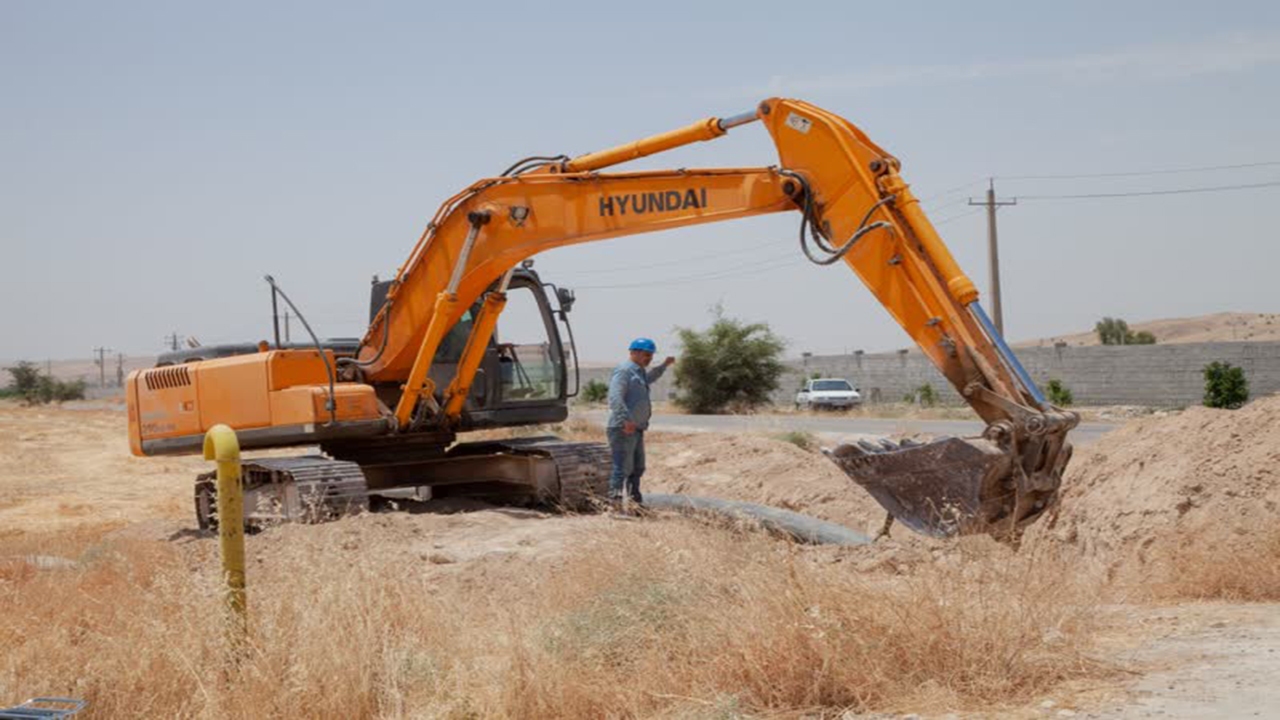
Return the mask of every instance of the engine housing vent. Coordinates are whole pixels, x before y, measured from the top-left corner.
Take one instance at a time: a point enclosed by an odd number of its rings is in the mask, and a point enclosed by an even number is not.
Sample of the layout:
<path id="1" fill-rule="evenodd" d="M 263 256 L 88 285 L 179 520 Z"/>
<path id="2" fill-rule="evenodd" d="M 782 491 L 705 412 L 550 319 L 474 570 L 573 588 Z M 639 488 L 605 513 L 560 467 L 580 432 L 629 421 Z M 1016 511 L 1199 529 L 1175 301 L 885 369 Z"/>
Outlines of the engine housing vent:
<path id="1" fill-rule="evenodd" d="M 144 381 L 148 390 L 156 390 L 177 388 L 191 385 L 189 368 L 180 365 L 147 370 L 144 374 Z"/>

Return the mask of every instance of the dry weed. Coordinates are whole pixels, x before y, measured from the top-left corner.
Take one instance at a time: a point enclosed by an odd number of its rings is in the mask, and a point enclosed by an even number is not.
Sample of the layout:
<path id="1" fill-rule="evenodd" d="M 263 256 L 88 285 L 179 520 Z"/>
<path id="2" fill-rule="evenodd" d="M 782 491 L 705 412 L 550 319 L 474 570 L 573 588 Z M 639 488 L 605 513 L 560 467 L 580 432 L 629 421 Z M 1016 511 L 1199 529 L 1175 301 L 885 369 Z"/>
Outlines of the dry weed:
<path id="1" fill-rule="evenodd" d="M 1152 579 L 1147 582 L 1148 595 L 1158 600 L 1220 600 L 1254 602 L 1280 602 L 1280 527 L 1258 528 L 1253 534 L 1240 531 L 1229 537 L 1216 536 L 1212 541 L 1202 538 L 1189 538 L 1156 560 L 1150 572 Z"/>
<path id="2" fill-rule="evenodd" d="M 230 659 L 221 621 L 214 543 L 206 539 L 182 548 L 152 541 L 26 540 L 6 548 L 7 557 L 52 554 L 77 560 L 73 568 L 0 573 L 0 699 L 45 693 L 87 698 L 97 717 L 569 717 L 837 713 L 845 709 L 979 708 L 1031 699 L 1062 681 L 1099 672 L 1089 658 L 1095 610 L 1092 584 L 1061 559 L 980 547 L 956 552 L 907 576 L 858 574 L 850 563 L 818 562 L 812 553 L 766 538 L 668 520 L 622 524 L 585 541 L 558 562 L 522 574 L 518 563 L 441 571 L 429 563 L 406 565 L 403 555 L 370 545 L 344 551 L 340 533 L 292 532 L 269 553 L 251 551 L 250 587 L 251 645 L 236 663 Z"/>

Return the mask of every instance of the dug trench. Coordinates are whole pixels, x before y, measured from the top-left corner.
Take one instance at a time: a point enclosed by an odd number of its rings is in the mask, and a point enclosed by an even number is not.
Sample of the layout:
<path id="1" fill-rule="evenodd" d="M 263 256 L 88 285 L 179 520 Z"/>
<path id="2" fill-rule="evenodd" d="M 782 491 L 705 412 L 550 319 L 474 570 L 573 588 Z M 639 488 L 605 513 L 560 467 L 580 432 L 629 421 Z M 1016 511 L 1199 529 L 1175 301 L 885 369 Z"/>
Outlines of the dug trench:
<path id="1" fill-rule="evenodd" d="M 1137 419 L 1076 453 L 1057 512 L 1031 529 L 1018 552 L 986 540 L 935 541 L 900 530 L 869 547 L 806 547 L 746 527 L 666 515 L 640 520 L 460 504 L 448 512 L 366 514 L 319 526 L 280 526 L 249 537 L 250 647 L 230 656 L 220 614 L 216 541 L 193 530 L 189 479 L 207 468 L 201 459 L 132 459 L 123 444 L 123 412 L 0 406 L 0 706 L 44 693 L 89 699 L 93 718 L 154 714 L 177 717 L 339 716 L 344 717 L 871 717 L 901 713 L 1013 718 L 1050 716 L 1189 717 L 1240 715 L 1279 700 L 1274 689 L 1280 591 L 1280 398 L 1266 398 L 1234 412 L 1193 409 L 1169 417 Z M 652 433 L 646 489 L 740 500 L 785 508 L 874 534 L 884 512 L 811 445 L 768 436 Z M 599 431 L 573 422 L 560 433 L 586 439 Z"/>

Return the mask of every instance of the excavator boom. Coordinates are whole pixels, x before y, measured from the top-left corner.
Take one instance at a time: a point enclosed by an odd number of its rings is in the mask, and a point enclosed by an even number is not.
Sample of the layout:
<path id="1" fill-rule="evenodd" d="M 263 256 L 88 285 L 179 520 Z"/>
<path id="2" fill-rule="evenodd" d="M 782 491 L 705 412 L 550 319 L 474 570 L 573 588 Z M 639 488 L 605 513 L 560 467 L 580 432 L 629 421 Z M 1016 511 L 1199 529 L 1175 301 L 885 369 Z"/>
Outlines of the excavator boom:
<path id="1" fill-rule="evenodd" d="M 708 118 L 670 132 L 578 157 L 530 158 L 498 177 L 478 181 L 443 204 L 400 269 L 337 389 L 350 395 L 366 384 L 401 387 L 394 407 L 371 419 L 348 407 L 348 421 L 382 419 L 393 436 L 447 431 L 459 423 L 485 348 L 490 346 L 514 268 L 527 258 L 555 247 L 782 211 L 800 212 L 799 250 L 818 266 L 842 264 L 852 269 L 988 426 L 982 437 L 923 445 L 842 445 L 828 454 L 897 518 L 917 531 L 938 535 L 979 532 L 1010 536 L 1053 504 L 1071 450 L 1065 435 L 1079 418 L 1049 405 L 987 318 L 972 280 L 965 276 L 899 173 L 900 162 L 842 117 L 801 101 L 772 97 L 746 113 L 722 119 Z M 759 121 L 765 126 L 778 151 L 778 166 L 602 173 L 621 163 L 725 135 L 731 128 Z M 447 335 L 469 311 L 476 313 L 452 381 L 439 389 L 430 381 L 432 364 Z M 776 287 L 780 300 L 794 302 L 798 292 Z M 340 422 L 330 404 L 330 433 Z"/>
<path id="2" fill-rule="evenodd" d="M 416 305 L 376 319 L 364 341 L 364 353 L 378 356 L 366 372 L 372 378 L 410 372 L 395 415 L 401 426 L 411 425 L 427 388 L 422 385 L 439 340 L 464 309 L 520 260 L 543 250 L 564 245 L 785 210 L 802 212 L 801 249 L 817 264 L 843 263 L 853 270 L 989 426 L 984 438 L 920 448 L 841 446 L 830 457 L 898 519 L 917 531 L 941 536 L 969 532 L 1013 533 L 1053 503 L 1070 450 L 1064 438 L 1077 416 L 1051 408 L 983 312 L 975 285 L 965 276 L 898 172 L 899 162 L 843 118 L 798 100 L 770 99 L 753 111 L 722 120 L 709 118 L 666 133 L 511 176 L 481 181 L 445 205 L 398 276 L 393 305 L 402 294 L 418 300 Z M 599 170 L 694 142 L 713 140 L 734 127 L 759 120 L 768 128 L 779 153 L 780 167 L 603 174 Z M 444 394 L 443 421 L 450 422 L 469 386 L 465 366 Z M 486 344 L 486 322 L 471 340 Z M 384 348 L 375 344 L 380 332 L 394 339 Z"/>

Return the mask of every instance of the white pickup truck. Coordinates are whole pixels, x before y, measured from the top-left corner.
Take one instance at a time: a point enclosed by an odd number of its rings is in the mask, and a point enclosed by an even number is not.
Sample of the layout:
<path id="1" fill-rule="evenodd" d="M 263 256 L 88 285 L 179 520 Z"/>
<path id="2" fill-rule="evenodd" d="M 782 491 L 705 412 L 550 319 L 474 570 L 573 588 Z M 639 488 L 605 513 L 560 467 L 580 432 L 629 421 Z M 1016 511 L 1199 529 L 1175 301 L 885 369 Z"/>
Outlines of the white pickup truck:
<path id="1" fill-rule="evenodd" d="M 847 380 L 839 378 L 818 378 L 806 381 L 802 390 L 796 395 L 795 404 L 797 409 L 843 409 L 861 405 L 862 399 L 857 389 Z"/>

